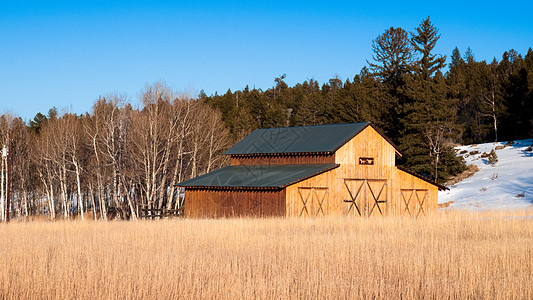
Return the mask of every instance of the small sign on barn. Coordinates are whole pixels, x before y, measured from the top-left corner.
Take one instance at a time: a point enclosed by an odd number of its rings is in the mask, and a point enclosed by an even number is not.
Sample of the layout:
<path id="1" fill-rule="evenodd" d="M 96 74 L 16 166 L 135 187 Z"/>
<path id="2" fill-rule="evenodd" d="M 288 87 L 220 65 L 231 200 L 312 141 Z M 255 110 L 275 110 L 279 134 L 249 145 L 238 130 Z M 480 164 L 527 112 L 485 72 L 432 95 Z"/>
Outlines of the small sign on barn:
<path id="1" fill-rule="evenodd" d="M 360 157 L 359 160 L 359 164 L 362 165 L 374 165 L 374 158 L 372 157 Z"/>

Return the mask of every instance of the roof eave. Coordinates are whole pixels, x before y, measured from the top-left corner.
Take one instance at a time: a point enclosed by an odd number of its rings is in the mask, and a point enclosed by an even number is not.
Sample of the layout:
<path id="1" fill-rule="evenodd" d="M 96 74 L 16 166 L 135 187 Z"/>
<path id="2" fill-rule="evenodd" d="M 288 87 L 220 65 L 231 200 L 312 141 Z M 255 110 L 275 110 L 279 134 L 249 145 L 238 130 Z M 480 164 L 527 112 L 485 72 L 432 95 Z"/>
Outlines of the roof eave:
<path id="1" fill-rule="evenodd" d="M 414 172 L 404 167 L 398 166 L 396 166 L 396 168 L 409 174 L 414 176 L 431 184 L 437 187 L 438 187 L 438 189 L 443 191 L 445 190 L 449 190 L 449 188 L 445 186 L 432 181 L 426 178 L 421 175 Z"/>
<path id="2" fill-rule="evenodd" d="M 316 152 L 281 152 L 261 153 L 257 153 L 235 154 L 225 154 L 223 155 L 228 155 L 232 157 L 250 157 L 271 156 L 295 156 L 300 155 L 298 156 L 313 155 L 331 155 L 335 152 L 329 151 L 320 151 Z"/>
<path id="3" fill-rule="evenodd" d="M 324 173 L 337 168 L 341 165 L 339 164 L 335 164 L 330 167 L 325 169 L 309 175 L 287 183 L 279 186 L 213 186 L 193 185 L 191 186 L 187 185 L 183 185 L 179 183 L 175 185 L 187 189 L 195 189 L 218 190 L 268 190 L 272 191 L 281 190 L 289 186 L 305 180 Z"/>
<path id="4" fill-rule="evenodd" d="M 228 190 L 251 190 L 256 191 L 260 190 L 265 191 L 278 191 L 284 189 L 281 187 L 268 186 L 264 187 L 254 187 L 232 186 L 184 186 L 177 184 L 176 186 L 182 187 L 186 189 L 190 189 L 211 190 L 217 190 L 221 191 Z"/>

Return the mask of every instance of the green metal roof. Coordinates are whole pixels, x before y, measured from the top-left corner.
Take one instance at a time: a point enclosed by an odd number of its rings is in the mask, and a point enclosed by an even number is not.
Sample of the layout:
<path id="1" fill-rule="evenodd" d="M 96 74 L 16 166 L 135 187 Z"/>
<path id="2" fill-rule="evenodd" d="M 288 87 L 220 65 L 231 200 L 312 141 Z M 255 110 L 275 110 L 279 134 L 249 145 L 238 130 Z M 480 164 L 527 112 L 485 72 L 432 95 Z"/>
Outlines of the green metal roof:
<path id="1" fill-rule="evenodd" d="M 334 152 L 369 125 L 372 125 L 368 122 L 360 123 L 334 124 L 308 126 L 260 129 L 256 130 L 247 136 L 224 153 L 227 155 L 242 155 L 265 154 L 290 153 L 321 153 L 325 152 L 330 153 Z"/>
<path id="2" fill-rule="evenodd" d="M 240 189 L 280 189 L 303 180 L 338 167 L 338 164 L 315 164 L 311 165 L 256 165 L 234 166 L 228 166 L 183 182 L 179 183 L 178 186 L 193 188 L 206 188 L 215 189 L 219 188 Z"/>

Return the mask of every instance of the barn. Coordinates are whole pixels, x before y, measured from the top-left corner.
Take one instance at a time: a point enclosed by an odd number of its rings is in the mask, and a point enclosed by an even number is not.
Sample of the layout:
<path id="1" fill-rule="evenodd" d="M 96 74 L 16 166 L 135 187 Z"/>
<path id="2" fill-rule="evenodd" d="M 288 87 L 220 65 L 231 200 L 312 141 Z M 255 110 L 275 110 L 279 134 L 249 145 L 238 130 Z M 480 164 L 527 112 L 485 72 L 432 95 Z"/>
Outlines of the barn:
<path id="1" fill-rule="evenodd" d="M 231 159 L 231 165 L 177 184 L 185 189 L 185 216 L 190 217 L 256 216 L 280 216 L 309 217 L 332 215 L 370 216 L 379 215 L 426 215 L 437 211 L 438 189 L 447 189 L 395 164 L 396 156 L 401 154 L 397 147 L 370 122 L 262 129 L 256 130 L 225 152 Z"/>

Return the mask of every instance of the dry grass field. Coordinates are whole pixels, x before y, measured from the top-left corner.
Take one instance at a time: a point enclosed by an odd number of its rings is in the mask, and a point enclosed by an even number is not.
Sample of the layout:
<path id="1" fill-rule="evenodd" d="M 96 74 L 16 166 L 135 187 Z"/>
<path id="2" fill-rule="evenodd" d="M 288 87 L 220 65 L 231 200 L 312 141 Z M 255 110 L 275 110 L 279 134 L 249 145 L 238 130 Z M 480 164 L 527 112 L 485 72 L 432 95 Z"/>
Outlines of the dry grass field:
<path id="1" fill-rule="evenodd" d="M 310 299 L 451 299 L 533 299 L 533 211 L 527 212 L 470 214 L 463 212 L 439 213 L 436 217 L 415 219 L 394 217 L 365 219 L 353 218 L 178 220 L 126 222 L 33 222 L 2 224 L 0 228 L 0 249 L 2 256 L 0 267 L 0 298 L 5 299 L 229 299 Z"/>

